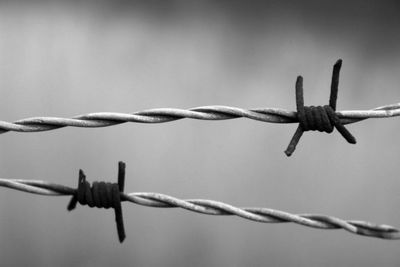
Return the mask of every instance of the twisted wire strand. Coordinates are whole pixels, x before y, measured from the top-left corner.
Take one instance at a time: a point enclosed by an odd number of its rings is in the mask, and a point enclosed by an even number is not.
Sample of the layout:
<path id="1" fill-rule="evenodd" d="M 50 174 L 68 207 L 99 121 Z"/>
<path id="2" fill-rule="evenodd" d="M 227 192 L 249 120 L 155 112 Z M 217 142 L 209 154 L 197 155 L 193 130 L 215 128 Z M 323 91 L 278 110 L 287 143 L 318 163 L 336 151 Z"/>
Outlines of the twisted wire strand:
<path id="1" fill-rule="evenodd" d="M 84 114 L 70 118 L 52 117 L 35 117 L 18 120 L 14 122 L 0 121 L 0 134 L 10 131 L 21 132 L 34 132 L 47 131 L 69 126 L 72 127 L 82 127 L 87 128 L 104 127 L 116 125 L 128 122 L 143 123 L 162 123 L 169 122 L 186 118 L 190 119 L 205 120 L 224 120 L 240 118 L 245 118 L 264 122 L 275 123 L 294 123 L 299 122 L 297 118 L 297 112 L 278 108 L 264 108 L 246 109 L 235 107 L 214 105 L 216 106 L 205 106 L 188 109 L 166 108 L 151 109 L 132 113 L 103 112 Z M 337 111 L 336 113 L 340 119 L 342 124 L 348 124 L 353 123 L 370 118 L 384 118 L 400 116 L 400 103 L 396 103 L 368 110 L 353 110 Z"/>
<path id="2" fill-rule="evenodd" d="M 319 214 L 293 214 L 286 212 L 267 208 L 255 207 L 248 207 L 240 208 L 218 201 L 203 199 L 180 199 L 170 196 L 164 194 L 147 192 L 138 192 L 136 193 L 121 193 L 121 200 L 131 202 L 136 204 L 150 207 L 167 208 L 182 208 L 193 212 L 210 215 L 234 215 L 252 221 L 264 223 L 281 223 L 290 222 L 313 228 L 322 229 L 343 229 L 354 234 L 386 239 L 400 239 L 400 234 L 399 230 L 389 225 L 377 224 L 356 220 L 345 220 L 330 216 Z M 76 189 L 61 185 L 38 180 L 6 179 L 0 178 L 0 186 L 35 194 L 53 196 L 63 196 L 76 194 Z"/>

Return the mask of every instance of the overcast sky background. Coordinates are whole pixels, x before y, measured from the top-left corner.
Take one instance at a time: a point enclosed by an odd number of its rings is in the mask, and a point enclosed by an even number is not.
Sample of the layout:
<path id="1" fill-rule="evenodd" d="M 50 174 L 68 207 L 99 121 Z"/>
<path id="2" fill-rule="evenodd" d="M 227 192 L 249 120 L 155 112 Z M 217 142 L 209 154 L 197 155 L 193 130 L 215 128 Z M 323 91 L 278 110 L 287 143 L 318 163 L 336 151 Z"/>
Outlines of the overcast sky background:
<path id="1" fill-rule="evenodd" d="M 297 75 L 304 75 L 305 105 L 322 105 L 328 103 L 332 66 L 337 59 L 343 59 L 338 102 L 338 110 L 368 109 L 400 101 L 400 9 L 398 1 L 180 1 L 73 1 L 0 3 L 0 120 L 9 121 L 36 116 L 71 117 L 80 114 L 105 111 L 128 112 L 161 107 L 188 108 L 207 105 L 225 105 L 246 108 L 273 107 L 295 110 L 294 84 Z M 288 159 L 283 152 L 298 125 L 269 124 L 243 119 L 216 122 L 189 120 L 154 125 L 126 124 L 98 129 L 66 128 L 48 132 L 24 134 L 11 132 L 0 136 L 0 178 L 39 179 L 76 187 L 80 167 L 85 171 L 90 182 L 97 180 L 116 181 L 118 160 L 127 162 L 126 192 L 159 192 L 181 198 L 201 198 L 218 200 L 238 206 L 266 207 L 296 213 L 321 213 L 345 219 L 357 219 L 400 227 L 398 163 L 400 125 L 397 118 L 382 120 L 368 120 L 347 126 L 357 139 L 357 145 L 350 145 L 335 131 L 332 135 L 306 132 L 292 157 Z M 118 243 L 113 212 L 79 206 L 72 212 L 66 212 L 68 197 L 45 197 L 0 188 L 0 255 L 4 266 L 300 266 L 398 266 L 400 262 L 398 241 L 388 241 L 352 235 L 342 230 L 322 231 L 291 224 L 265 225 L 230 216 L 218 217 L 201 215 L 178 209 L 158 209 L 123 203 L 127 240 L 122 244 Z"/>

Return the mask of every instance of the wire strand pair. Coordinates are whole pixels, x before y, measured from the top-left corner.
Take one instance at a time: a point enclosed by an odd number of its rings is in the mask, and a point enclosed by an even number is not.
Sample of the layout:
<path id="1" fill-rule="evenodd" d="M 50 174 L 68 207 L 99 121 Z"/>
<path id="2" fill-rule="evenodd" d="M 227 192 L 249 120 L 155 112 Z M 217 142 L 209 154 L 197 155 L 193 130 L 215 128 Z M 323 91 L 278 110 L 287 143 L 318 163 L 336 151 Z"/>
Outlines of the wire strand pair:
<path id="1" fill-rule="evenodd" d="M 179 208 L 198 213 L 209 215 L 220 215 L 224 216 L 231 215 L 237 216 L 247 220 L 262 223 L 285 223 L 290 222 L 304 226 L 319 229 L 343 229 L 351 233 L 358 235 L 386 239 L 400 239 L 400 231 L 392 226 L 382 224 L 378 224 L 357 220 L 345 220 L 331 216 L 319 214 L 294 214 L 269 208 L 255 207 L 245 207 L 241 208 L 225 203 L 213 200 L 203 199 L 181 199 L 171 196 L 159 193 L 146 192 L 124 193 L 122 187 L 118 187 L 121 202 L 126 201 L 140 205 L 149 207 L 166 208 Z M 80 187 L 79 185 L 85 181 L 80 174 L 78 190 L 64 185 L 35 180 L 5 179 L 0 178 L 0 186 L 34 194 L 50 196 L 73 196 L 73 202 L 80 198 L 78 195 L 86 191 L 89 186 Z M 125 163 L 119 162 L 119 176 L 118 180 L 121 181 L 123 175 L 125 175 Z M 120 242 L 124 240 L 125 235 L 118 231 Z M 123 230 L 123 223 L 117 219 L 117 230 L 122 225 Z M 71 201 L 68 207 L 69 211 L 72 207 Z M 122 218 L 122 209 L 121 211 L 121 220 Z M 107 196 L 102 197 L 107 198 Z"/>

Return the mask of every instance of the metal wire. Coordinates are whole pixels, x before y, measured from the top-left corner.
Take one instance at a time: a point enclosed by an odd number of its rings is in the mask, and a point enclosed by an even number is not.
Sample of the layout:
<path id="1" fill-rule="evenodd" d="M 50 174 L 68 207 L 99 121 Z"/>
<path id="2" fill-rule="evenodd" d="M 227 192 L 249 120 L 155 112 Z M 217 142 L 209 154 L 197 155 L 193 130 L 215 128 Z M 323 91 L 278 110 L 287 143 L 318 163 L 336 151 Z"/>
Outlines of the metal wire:
<path id="1" fill-rule="evenodd" d="M 69 126 L 72 127 L 82 127 L 86 128 L 105 127 L 129 122 L 144 123 L 162 123 L 169 122 L 185 118 L 203 120 L 225 120 L 239 118 L 246 118 L 259 121 L 273 123 L 298 123 L 297 112 L 278 108 L 265 108 L 245 109 L 227 106 L 203 106 L 189 109 L 165 108 L 152 109 L 130 113 L 102 112 L 79 115 L 72 118 L 48 117 L 35 117 L 19 120 L 12 122 L 0 121 L 0 134 L 10 131 L 21 132 L 34 132 L 47 131 Z M 398 103 L 367 110 L 353 110 L 337 111 L 336 113 L 340 119 L 342 124 L 348 124 L 353 123 L 370 118 L 384 118 L 400 116 L 400 103 Z"/>
<path id="2" fill-rule="evenodd" d="M 303 77 L 298 75 L 295 86 L 296 92 L 296 101 L 297 117 L 299 121 L 299 124 L 285 152 L 286 156 L 291 156 L 295 150 L 300 139 L 304 132 L 310 130 L 331 133 L 335 127 L 345 140 L 352 144 L 356 144 L 356 139 L 341 122 L 341 121 L 337 114 L 335 113 L 337 104 L 338 90 L 340 71 L 342 64 L 342 60 L 340 59 L 334 64 L 331 85 L 331 89 L 329 101 L 329 105 L 317 106 L 304 106 L 303 85 Z"/>
<path id="3" fill-rule="evenodd" d="M 179 207 L 194 212 L 210 215 L 235 215 L 251 221 L 266 223 L 281 223 L 290 222 L 313 228 L 322 229 L 343 229 L 354 234 L 386 239 L 400 239 L 400 234 L 399 230 L 389 225 L 375 224 L 368 222 L 356 220 L 345 220 L 330 216 L 318 214 L 293 214 L 286 212 L 267 208 L 253 207 L 248 207 L 240 208 L 224 203 L 212 200 L 200 199 L 180 199 L 160 193 L 136 192 L 138 193 L 121 193 L 121 200 L 131 202 L 136 204 L 150 207 L 167 208 L 174 208 Z M 77 190 L 66 186 L 38 180 L 4 179 L 0 177 L 0 186 L 35 194 L 53 196 L 63 196 L 76 194 Z"/>

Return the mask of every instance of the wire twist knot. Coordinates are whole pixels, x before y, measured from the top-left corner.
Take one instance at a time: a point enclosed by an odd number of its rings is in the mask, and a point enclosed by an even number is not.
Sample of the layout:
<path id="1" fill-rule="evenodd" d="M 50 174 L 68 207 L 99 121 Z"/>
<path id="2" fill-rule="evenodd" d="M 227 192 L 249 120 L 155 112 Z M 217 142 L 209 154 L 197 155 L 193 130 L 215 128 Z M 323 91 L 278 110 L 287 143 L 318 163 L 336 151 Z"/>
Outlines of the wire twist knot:
<path id="1" fill-rule="evenodd" d="M 113 208 L 115 212 L 115 218 L 116 222 L 119 241 L 122 243 L 126 236 L 124 228 L 122 211 L 121 200 L 121 194 L 124 188 L 125 172 L 125 163 L 119 161 L 118 183 L 102 182 L 95 182 L 91 185 L 86 179 L 84 172 L 80 169 L 79 174 L 78 187 L 69 204 L 67 208 L 69 211 L 73 210 L 78 202 L 82 205 L 87 205 L 90 207 L 104 208 L 106 209 Z"/>
<path id="2" fill-rule="evenodd" d="M 337 116 L 331 107 L 327 105 L 324 106 L 305 106 L 303 112 L 298 113 L 298 117 L 299 123 L 303 131 L 313 130 L 317 130 L 321 132 L 325 132 L 330 133 L 334 130 L 334 120 L 333 116 Z"/>
<path id="3" fill-rule="evenodd" d="M 340 69 L 343 61 L 339 59 L 335 64 L 333 68 L 329 105 L 319 106 L 304 106 L 303 85 L 303 80 L 302 76 L 298 76 L 296 83 L 296 98 L 297 118 L 300 123 L 285 152 L 286 156 L 291 156 L 304 131 L 315 130 L 322 132 L 331 133 L 336 128 L 347 141 L 352 144 L 356 143 L 355 137 L 344 127 L 335 111 L 337 99 Z"/>

